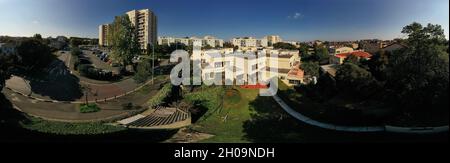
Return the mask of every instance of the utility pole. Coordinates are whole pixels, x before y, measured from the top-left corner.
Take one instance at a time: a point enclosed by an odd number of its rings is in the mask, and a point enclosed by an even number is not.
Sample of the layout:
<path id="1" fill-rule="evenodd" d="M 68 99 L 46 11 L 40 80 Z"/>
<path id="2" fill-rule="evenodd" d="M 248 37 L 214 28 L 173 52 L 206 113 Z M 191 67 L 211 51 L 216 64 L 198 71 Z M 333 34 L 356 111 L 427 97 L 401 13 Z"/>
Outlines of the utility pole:
<path id="1" fill-rule="evenodd" d="M 152 61 L 152 84 L 154 84 L 154 75 L 155 61 L 155 55 L 154 51 L 155 53 L 154 48 L 154 42 L 152 42 L 152 56 L 153 54 Z"/>

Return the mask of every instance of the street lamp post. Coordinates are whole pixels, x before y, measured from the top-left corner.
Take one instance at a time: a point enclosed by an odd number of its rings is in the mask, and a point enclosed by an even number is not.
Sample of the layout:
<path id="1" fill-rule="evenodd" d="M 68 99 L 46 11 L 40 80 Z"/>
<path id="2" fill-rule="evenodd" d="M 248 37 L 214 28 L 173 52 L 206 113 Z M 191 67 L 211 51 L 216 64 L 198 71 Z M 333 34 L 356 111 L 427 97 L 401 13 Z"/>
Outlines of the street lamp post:
<path id="1" fill-rule="evenodd" d="M 154 42 L 152 42 L 152 56 L 153 54 L 152 59 L 152 84 L 154 84 L 154 69 L 155 65 L 153 64 L 155 64 L 155 60 L 154 47 Z"/>

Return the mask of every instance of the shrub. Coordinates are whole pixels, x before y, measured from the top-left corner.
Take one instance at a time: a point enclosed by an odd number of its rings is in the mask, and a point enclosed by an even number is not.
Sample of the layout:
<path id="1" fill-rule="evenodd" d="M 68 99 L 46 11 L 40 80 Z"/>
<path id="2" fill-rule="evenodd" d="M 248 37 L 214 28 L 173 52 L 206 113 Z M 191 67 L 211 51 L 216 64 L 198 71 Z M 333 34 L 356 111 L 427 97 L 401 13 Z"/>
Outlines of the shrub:
<path id="1" fill-rule="evenodd" d="M 124 131 L 127 129 L 124 127 L 107 125 L 100 123 L 74 123 L 56 122 L 48 121 L 37 118 L 30 117 L 25 121 L 19 123 L 24 128 L 30 130 L 44 133 L 48 133 L 62 135 L 89 135 L 104 134 Z"/>
<path id="2" fill-rule="evenodd" d="M 93 79 L 100 80 L 116 80 L 117 78 L 117 76 L 113 75 L 111 71 L 107 71 L 100 69 L 94 68 L 93 66 L 86 64 L 80 64 L 82 65 L 78 65 L 78 70 L 80 73 L 80 75 Z"/>
<path id="3" fill-rule="evenodd" d="M 80 113 L 91 113 L 100 111 L 100 108 L 95 104 L 83 104 L 85 105 L 81 105 L 80 108 Z"/>
<path id="4" fill-rule="evenodd" d="M 152 108 L 162 104 L 164 101 L 171 93 L 172 88 L 172 84 L 171 83 L 167 83 L 169 84 L 164 85 L 162 89 L 153 97 L 148 101 L 149 107 Z"/>

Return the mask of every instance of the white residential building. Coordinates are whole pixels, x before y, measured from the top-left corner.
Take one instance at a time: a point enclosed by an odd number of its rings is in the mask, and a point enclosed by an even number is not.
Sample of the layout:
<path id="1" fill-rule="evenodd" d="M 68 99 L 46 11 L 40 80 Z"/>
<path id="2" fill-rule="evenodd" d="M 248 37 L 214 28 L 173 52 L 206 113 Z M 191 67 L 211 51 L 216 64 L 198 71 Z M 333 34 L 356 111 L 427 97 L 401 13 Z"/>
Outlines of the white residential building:
<path id="1" fill-rule="evenodd" d="M 268 43 L 269 46 L 273 46 L 273 44 L 275 44 L 279 42 L 282 42 L 282 40 L 280 36 L 276 35 L 271 35 L 264 37 L 267 39 Z"/>
<path id="2" fill-rule="evenodd" d="M 267 76 L 272 75 L 272 76 L 276 75 L 286 84 L 290 86 L 303 83 L 303 79 L 304 71 L 299 69 L 300 61 L 299 51 L 277 50 L 264 49 L 256 52 L 245 52 L 247 53 L 238 52 L 232 53 L 232 47 L 228 50 L 209 50 L 201 52 L 201 56 L 202 78 L 208 80 L 223 78 L 222 82 L 228 81 L 238 85 L 250 84 L 249 85 L 257 84 L 257 81 L 263 80 L 262 76 L 264 72 Z M 271 64 L 270 62 L 274 62 L 278 64 L 276 67 L 271 67 L 278 72 L 269 73 Z M 257 54 L 259 54 L 264 52 L 265 55 L 258 57 Z M 218 55 L 222 56 L 218 58 L 213 57 Z M 271 55 L 276 55 L 276 57 L 272 57 Z M 241 64 L 243 65 L 236 65 Z"/>
<path id="3" fill-rule="evenodd" d="M 157 18 L 155 14 L 153 12 L 148 9 L 144 9 L 140 10 L 134 10 L 126 12 L 130 20 L 132 25 L 136 28 L 136 34 L 142 50 L 147 50 L 148 46 L 149 45 L 156 44 L 158 40 L 157 37 Z M 104 24 L 99 26 L 99 45 L 104 46 L 110 46 L 108 42 L 107 43 L 108 37 L 108 32 L 110 27 L 108 24 Z"/>
<path id="4" fill-rule="evenodd" d="M 222 39 L 218 39 L 212 36 L 206 36 L 202 38 L 195 37 L 191 37 L 187 38 L 188 37 L 183 38 L 169 37 L 158 37 L 158 45 L 168 45 L 172 44 L 177 43 L 183 44 L 187 46 L 192 46 L 193 44 L 193 42 L 198 41 L 202 43 L 202 47 L 204 47 L 208 45 L 212 47 L 218 48 L 219 47 L 223 47 L 223 45 L 224 41 Z"/>
<path id="5" fill-rule="evenodd" d="M 268 45 L 268 43 L 267 38 L 259 39 L 258 39 L 251 37 L 240 37 L 238 38 L 233 38 L 231 41 L 231 42 L 234 46 L 238 46 L 239 48 L 244 47 L 267 47 Z"/>

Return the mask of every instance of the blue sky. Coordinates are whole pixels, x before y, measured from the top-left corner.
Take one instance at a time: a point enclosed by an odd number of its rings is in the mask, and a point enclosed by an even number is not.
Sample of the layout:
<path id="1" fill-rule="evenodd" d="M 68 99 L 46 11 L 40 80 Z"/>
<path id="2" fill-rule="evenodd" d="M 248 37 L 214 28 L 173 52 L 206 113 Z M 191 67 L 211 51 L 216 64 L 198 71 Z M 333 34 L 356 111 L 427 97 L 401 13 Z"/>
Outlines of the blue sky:
<path id="1" fill-rule="evenodd" d="M 442 24 L 448 39 L 449 23 L 449 0 L 443 0 L 0 0 L 0 35 L 25 36 L 30 36 L 37 32 L 46 37 L 61 35 L 69 36 L 98 37 L 98 25 L 111 22 L 114 16 L 122 14 L 129 10 L 136 9 L 148 8 L 156 13 L 159 19 L 158 30 L 159 36 L 194 36 L 213 35 L 227 40 L 233 37 L 242 36 L 262 37 L 271 34 L 281 35 L 284 40 L 297 40 L 301 41 L 320 40 L 352 40 L 373 38 L 384 39 L 390 39 L 402 36 L 400 32 L 402 27 L 414 21 L 422 23 Z"/>

